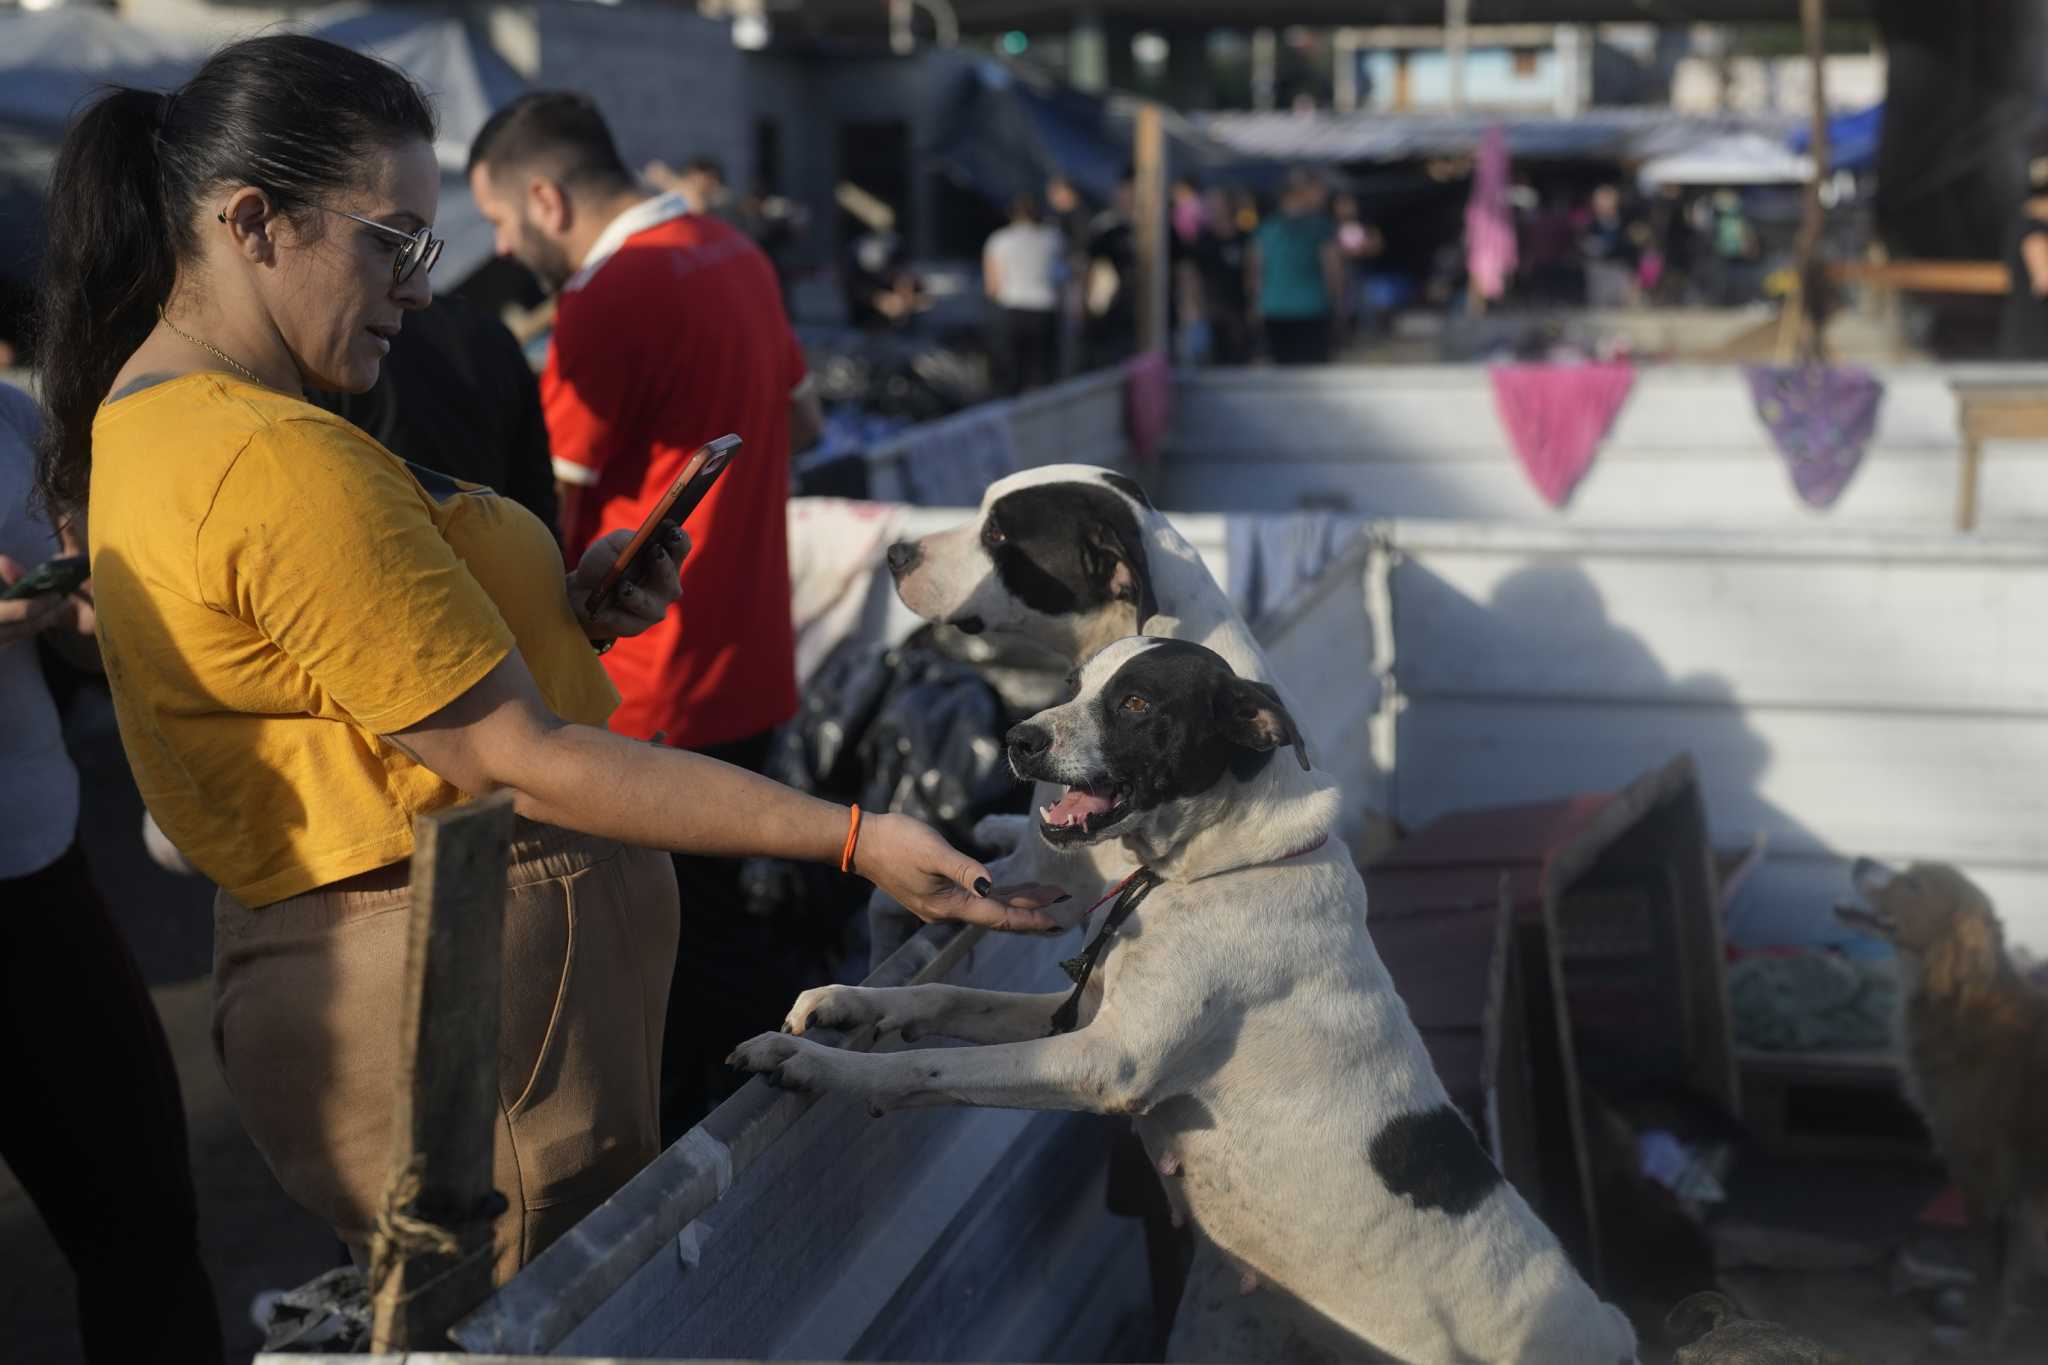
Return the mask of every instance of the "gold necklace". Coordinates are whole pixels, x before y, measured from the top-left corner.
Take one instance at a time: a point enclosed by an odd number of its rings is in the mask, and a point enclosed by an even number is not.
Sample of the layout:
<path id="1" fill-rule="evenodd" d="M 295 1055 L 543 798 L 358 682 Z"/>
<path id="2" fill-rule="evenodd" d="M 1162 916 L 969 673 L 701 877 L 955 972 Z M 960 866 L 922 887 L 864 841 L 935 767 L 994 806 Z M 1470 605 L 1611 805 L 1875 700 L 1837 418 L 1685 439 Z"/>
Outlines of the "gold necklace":
<path id="1" fill-rule="evenodd" d="M 255 373 L 210 343 L 186 332 L 169 321 L 161 304 L 158 309 L 159 320 L 176 335 L 190 343 L 212 354 L 248 380 L 260 386 L 267 386 Z"/>

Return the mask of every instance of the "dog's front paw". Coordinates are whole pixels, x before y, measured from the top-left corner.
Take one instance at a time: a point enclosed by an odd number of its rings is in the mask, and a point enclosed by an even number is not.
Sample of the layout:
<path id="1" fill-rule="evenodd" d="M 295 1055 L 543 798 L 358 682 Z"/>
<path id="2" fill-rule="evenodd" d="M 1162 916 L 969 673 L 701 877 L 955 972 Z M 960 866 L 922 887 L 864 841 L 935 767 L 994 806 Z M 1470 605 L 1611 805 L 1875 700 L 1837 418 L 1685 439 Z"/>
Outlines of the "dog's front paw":
<path id="1" fill-rule="evenodd" d="M 735 1069 L 759 1075 L 774 1088 L 814 1094 L 828 1088 L 826 1050 L 813 1043 L 782 1033 L 764 1033 L 740 1045 L 728 1056 L 726 1064 Z"/>
<path id="2" fill-rule="evenodd" d="M 820 1028 L 851 1034 L 872 1026 L 877 1036 L 900 1032 L 907 1041 L 915 1041 L 916 1031 L 910 1018 L 889 1005 L 888 998 L 893 992 L 883 989 L 836 985 L 805 990 L 797 999 L 785 1018 L 783 1029 L 786 1034 L 803 1035 Z"/>

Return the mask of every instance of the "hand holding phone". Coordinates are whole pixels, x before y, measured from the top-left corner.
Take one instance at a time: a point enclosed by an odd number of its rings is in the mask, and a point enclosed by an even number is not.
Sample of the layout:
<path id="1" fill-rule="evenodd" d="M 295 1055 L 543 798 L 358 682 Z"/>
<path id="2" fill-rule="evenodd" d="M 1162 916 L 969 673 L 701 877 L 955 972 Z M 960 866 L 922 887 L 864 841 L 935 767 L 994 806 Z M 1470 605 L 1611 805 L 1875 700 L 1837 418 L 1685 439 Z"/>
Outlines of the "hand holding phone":
<path id="1" fill-rule="evenodd" d="M 0 584 L 0 647 L 29 640 L 54 627 L 67 616 L 90 611 L 71 595 L 90 575 L 84 556 L 60 556 L 26 573 L 12 560 L 0 555 L 0 580 L 19 574 L 13 582 Z"/>
<path id="2" fill-rule="evenodd" d="M 663 533 L 663 527 L 675 532 L 703 500 L 743 443 L 737 434 L 727 434 L 697 449 L 643 522 L 584 604 L 585 620 L 594 620 L 613 605 L 619 586 L 630 579 L 637 582 L 644 566 L 657 550 L 679 543 L 673 535 Z"/>
<path id="3" fill-rule="evenodd" d="M 48 595 L 67 596 L 77 590 L 91 575 L 87 556 L 78 554 L 54 556 L 0 591 L 0 601 L 12 601 Z"/>

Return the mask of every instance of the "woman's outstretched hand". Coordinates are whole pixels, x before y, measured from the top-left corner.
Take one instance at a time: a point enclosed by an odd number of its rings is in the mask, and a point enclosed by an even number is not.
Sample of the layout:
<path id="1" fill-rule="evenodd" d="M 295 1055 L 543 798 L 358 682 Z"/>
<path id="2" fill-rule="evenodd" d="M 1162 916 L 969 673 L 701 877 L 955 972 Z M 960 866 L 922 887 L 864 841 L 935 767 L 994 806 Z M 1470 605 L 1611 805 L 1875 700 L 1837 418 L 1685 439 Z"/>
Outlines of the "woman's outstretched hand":
<path id="1" fill-rule="evenodd" d="M 1061 926 L 1042 911 L 1068 898 L 1061 889 L 1043 884 L 993 888 L 986 867 L 954 849 L 936 831 L 911 817 L 884 813 L 864 816 L 853 869 L 925 922 L 953 920 L 1009 932 L 1035 933 L 1058 932 Z"/>

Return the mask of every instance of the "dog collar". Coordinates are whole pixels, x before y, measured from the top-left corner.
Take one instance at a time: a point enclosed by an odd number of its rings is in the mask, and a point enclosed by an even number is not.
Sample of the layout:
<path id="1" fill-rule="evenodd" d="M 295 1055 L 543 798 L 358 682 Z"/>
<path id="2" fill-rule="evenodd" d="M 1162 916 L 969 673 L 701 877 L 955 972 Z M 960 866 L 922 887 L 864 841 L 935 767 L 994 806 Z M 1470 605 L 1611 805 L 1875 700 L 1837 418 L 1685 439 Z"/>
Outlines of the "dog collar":
<path id="1" fill-rule="evenodd" d="M 1116 901 L 1098 933 L 1079 956 L 1065 960 L 1060 965 L 1074 983 L 1073 991 L 1053 1015 L 1049 1037 L 1072 1031 L 1077 1022 L 1081 998 L 1089 979 L 1118 929 L 1150 891 L 1162 880 L 1156 872 L 1141 865 L 1114 890 L 1089 909 L 1090 914 L 1104 902 L 1115 896 Z"/>
<path id="2" fill-rule="evenodd" d="M 1053 1016 L 1049 1037 L 1072 1031 L 1078 1020 L 1080 1001 L 1087 983 L 1121 926 L 1162 878 L 1151 869 L 1141 866 L 1086 911 L 1082 920 L 1113 898 L 1116 902 L 1096 936 L 1079 955 L 1061 961 L 1061 968 L 1074 984 L 1072 991 Z M 1310 843 L 1273 861 L 1285 861 L 1317 851 L 1327 843 L 1329 835 L 1325 834 Z"/>

